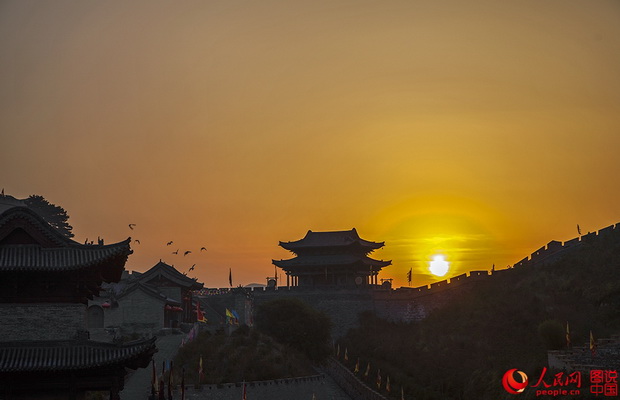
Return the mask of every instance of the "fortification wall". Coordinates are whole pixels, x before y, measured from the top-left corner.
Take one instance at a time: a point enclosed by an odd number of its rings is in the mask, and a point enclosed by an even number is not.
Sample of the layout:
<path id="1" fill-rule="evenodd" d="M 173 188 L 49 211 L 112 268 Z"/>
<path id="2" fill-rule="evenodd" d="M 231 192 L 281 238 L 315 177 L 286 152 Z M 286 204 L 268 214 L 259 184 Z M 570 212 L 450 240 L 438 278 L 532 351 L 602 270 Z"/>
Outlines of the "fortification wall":
<path id="1" fill-rule="evenodd" d="M 257 400 L 271 400 L 312 399 L 314 394 L 317 399 L 330 399 L 335 398 L 344 400 L 349 398 L 332 380 L 323 375 L 315 375 L 317 376 L 271 380 L 272 381 L 246 382 L 246 393 L 248 399 Z M 186 385 L 185 398 L 193 400 L 237 400 L 242 398 L 243 388 L 243 383 L 229 383 L 231 384 L 208 385 L 203 385 L 199 387 L 189 386 Z M 180 397 L 180 387 L 174 391 L 178 394 L 175 398 Z"/>
<path id="2" fill-rule="evenodd" d="M 66 303 L 41 303 L 25 304 L 5 303 L 0 305 L 0 341 L 27 340 L 64 340 L 74 338 L 78 331 L 86 331 L 86 306 L 82 304 Z"/>
<path id="3" fill-rule="evenodd" d="M 411 288 L 402 287 L 395 290 L 380 288 L 363 288 L 353 289 L 288 287 L 270 288 L 255 288 L 250 291 L 256 306 L 273 299 L 285 297 L 297 297 L 314 308 L 324 312 L 331 317 L 333 324 L 332 334 L 335 338 L 345 335 L 350 328 L 357 326 L 359 314 L 364 311 L 373 311 L 379 316 L 389 320 L 409 322 L 424 319 L 433 310 L 447 304 L 456 294 L 473 288 L 475 282 L 491 278 L 495 275 L 507 273 L 510 269 L 491 271 L 473 271 L 427 285 Z M 511 268 L 538 267 L 553 263 L 577 249 L 584 243 L 592 243 L 601 237 L 620 236 L 620 223 L 564 242 L 552 241 L 536 250 L 530 255 L 515 263 Z M 244 308 L 242 301 L 246 295 L 232 294 L 226 289 L 218 289 L 222 294 L 206 297 L 214 309 L 235 308 L 240 315 Z"/>
<path id="4" fill-rule="evenodd" d="M 620 236 L 620 222 L 593 232 L 589 232 L 585 235 L 580 236 L 563 242 L 553 241 L 542 247 L 523 259 L 514 264 L 513 267 L 532 266 L 544 266 L 555 262 L 581 246 L 584 243 L 593 243 L 599 238 L 607 238 L 613 235 Z"/>
<path id="5" fill-rule="evenodd" d="M 448 279 L 437 282 L 430 285 L 413 288 L 400 288 L 395 290 L 385 291 L 377 291 L 373 292 L 374 304 L 376 314 L 391 321 L 413 322 L 421 320 L 427 317 L 430 312 L 450 302 L 453 297 L 464 290 L 469 290 L 475 286 L 469 284 L 491 276 L 485 271 L 472 271 L 468 274 L 464 274 Z"/>

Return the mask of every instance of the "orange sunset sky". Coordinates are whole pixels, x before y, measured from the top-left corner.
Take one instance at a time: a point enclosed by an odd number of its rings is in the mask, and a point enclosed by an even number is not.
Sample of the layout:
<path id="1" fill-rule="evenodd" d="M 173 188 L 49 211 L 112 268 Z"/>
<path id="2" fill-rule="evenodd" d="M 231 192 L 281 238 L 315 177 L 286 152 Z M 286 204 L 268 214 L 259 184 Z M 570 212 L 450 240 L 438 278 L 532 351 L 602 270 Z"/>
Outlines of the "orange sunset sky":
<path id="1" fill-rule="evenodd" d="M 270 260 L 291 257 L 277 242 L 301 239 L 307 231 L 356 229 L 367 240 L 387 242 L 373 257 L 394 260 L 379 276 L 395 279 L 395 286 L 406 285 L 406 273 L 412 267 L 415 286 L 438 280 L 427 271 L 432 254 L 442 253 L 452 265 L 447 277 L 471 270 L 507 267 L 552 239 L 564 241 L 577 236 L 577 223 L 584 234 L 620 221 L 620 4 L 617 0 L 325 1 L 43 1 L 0 1 L 0 187 L 18 199 L 36 193 L 67 209 L 77 241 L 138 239 L 126 268 L 143 272 L 161 259 L 184 271 L 196 263 L 196 276 L 208 287 L 225 287 L 232 267 L 234 284 L 263 283 L 275 270 Z M 170 254 L 176 249 L 193 251 L 187 256 Z"/>

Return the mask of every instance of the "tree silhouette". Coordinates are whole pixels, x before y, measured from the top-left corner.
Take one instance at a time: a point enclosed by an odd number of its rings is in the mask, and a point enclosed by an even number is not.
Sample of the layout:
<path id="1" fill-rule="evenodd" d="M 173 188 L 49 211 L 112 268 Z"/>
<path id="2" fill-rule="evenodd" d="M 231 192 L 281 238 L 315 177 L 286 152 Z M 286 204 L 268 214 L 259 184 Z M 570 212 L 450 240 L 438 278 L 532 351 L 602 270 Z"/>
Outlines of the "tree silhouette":
<path id="1" fill-rule="evenodd" d="M 323 313 L 315 310 L 297 298 L 283 298 L 264 303 L 259 306 L 256 317 L 257 329 L 273 337 L 280 342 L 288 345 L 303 353 L 313 362 L 321 363 L 331 354 L 330 338 L 331 322 L 329 317 Z"/>
<path id="2" fill-rule="evenodd" d="M 30 195 L 27 199 L 23 200 L 26 205 L 38 214 L 53 227 L 68 238 L 72 238 L 74 235 L 72 232 L 72 227 L 68 222 L 69 217 L 65 209 L 49 202 L 43 196 L 37 195 Z"/>

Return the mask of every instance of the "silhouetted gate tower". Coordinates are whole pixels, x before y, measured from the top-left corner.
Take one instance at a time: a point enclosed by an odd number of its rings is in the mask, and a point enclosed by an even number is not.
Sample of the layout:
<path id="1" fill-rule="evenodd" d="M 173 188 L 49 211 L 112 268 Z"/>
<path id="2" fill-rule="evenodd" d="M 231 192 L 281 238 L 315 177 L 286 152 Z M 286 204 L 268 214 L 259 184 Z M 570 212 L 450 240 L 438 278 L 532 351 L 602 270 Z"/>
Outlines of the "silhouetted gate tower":
<path id="1" fill-rule="evenodd" d="M 378 260 L 367 257 L 370 253 L 384 246 L 384 242 L 372 242 L 360 238 L 355 228 L 349 231 L 314 232 L 309 230 L 303 239 L 290 242 L 279 242 L 280 246 L 294 253 L 296 257 L 285 260 L 272 260 L 272 263 L 286 272 L 287 280 L 287 286 L 301 286 L 305 287 L 322 286 L 365 286 L 378 284 L 377 275 L 382 268 L 391 265 L 391 261 Z"/>

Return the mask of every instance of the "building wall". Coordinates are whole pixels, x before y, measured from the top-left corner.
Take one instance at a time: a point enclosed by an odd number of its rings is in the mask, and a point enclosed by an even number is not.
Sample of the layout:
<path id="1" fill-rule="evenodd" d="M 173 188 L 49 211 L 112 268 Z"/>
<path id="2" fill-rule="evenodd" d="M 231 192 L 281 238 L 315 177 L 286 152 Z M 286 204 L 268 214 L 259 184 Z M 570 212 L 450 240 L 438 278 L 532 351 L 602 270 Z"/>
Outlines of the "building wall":
<path id="1" fill-rule="evenodd" d="M 86 330 L 86 306 L 82 304 L 66 303 L 49 303 L 17 304 L 7 303 L 0 305 L 0 341 L 25 340 L 62 340 L 74 338 L 78 330 L 82 331 Z"/>
<path id="2" fill-rule="evenodd" d="M 104 310 L 104 327 L 121 327 L 124 332 L 147 332 L 145 331 L 155 332 L 164 327 L 164 303 L 145 293 L 139 290 L 136 290 L 118 299 L 118 307 L 114 308 L 109 308 Z"/>
<path id="3" fill-rule="evenodd" d="M 180 302 L 182 303 L 182 297 L 181 288 L 179 287 L 157 287 L 158 290 L 163 294 L 170 298 Z"/>

